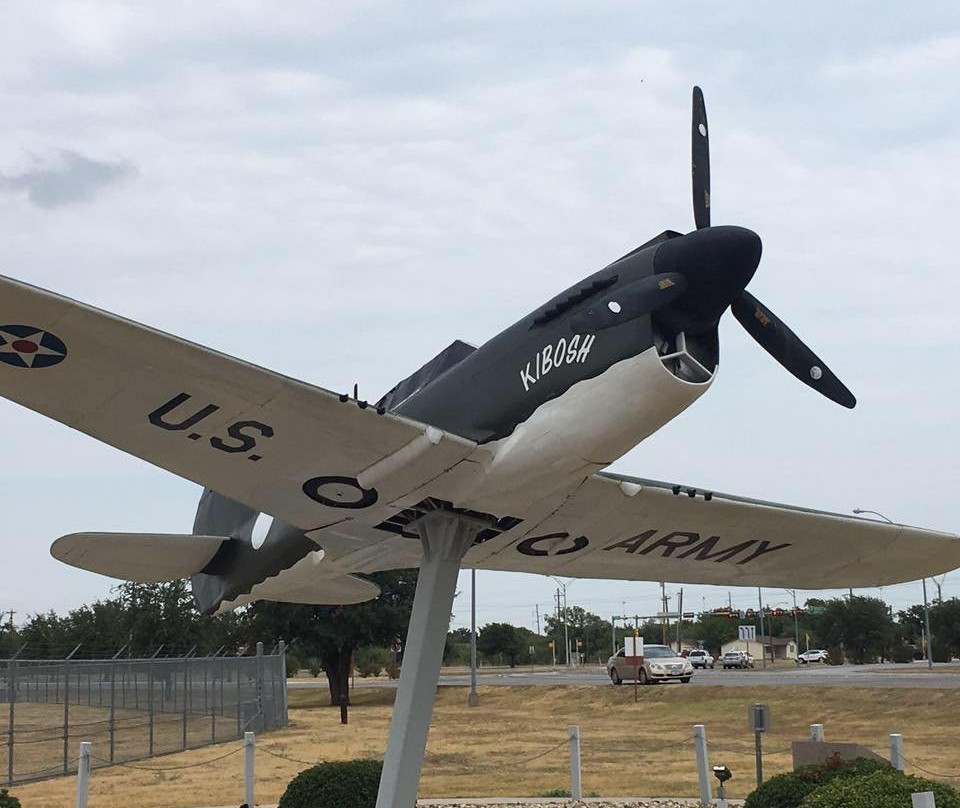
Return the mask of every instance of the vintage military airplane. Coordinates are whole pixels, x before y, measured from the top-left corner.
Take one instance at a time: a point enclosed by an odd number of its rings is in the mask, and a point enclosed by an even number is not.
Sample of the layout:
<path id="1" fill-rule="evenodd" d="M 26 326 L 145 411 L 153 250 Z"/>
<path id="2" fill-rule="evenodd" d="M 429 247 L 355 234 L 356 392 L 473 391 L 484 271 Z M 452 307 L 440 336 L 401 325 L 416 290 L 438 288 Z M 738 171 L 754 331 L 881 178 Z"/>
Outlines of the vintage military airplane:
<path id="1" fill-rule="evenodd" d="M 960 567 L 957 536 L 759 501 L 602 471 L 708 391 L 719 365 L 718 322 L 728 308 L 754 339 L 798 379 L 837 403 L 852 408 L 856 400 L 834 374 L 772 311 L 745 290 L 760 262 L 761 239 L 742 227 L 710 226 L 709 148 L 703 95 L 695 87 L 692 130 L 693 195 L 696 230 L 688 234 L 665 231 L 547 302 L 477 349 L 458 340 L 373 404 L 300 382 L 12 279 L 0 279 L 0 395 L 204 486 L 192 535 L 82 533 L 62 537 L 51 548 L 58 560 L 119 578 L 149 581 L 190 577 L 201 609 L 210 612 L 262 599 L 311 603 L 350 603 L 376 597 L 377 586 L 352 574 L 418 565 L 421 549 L 411 525 L 424 513 L 439 509 L 482 517 L 485 523 L 462 562 L 469 567 L 585 577 L 820 588 L 884 585 Z M 273 517 L 268 534 L 253 536 L 259 515 Z"/>

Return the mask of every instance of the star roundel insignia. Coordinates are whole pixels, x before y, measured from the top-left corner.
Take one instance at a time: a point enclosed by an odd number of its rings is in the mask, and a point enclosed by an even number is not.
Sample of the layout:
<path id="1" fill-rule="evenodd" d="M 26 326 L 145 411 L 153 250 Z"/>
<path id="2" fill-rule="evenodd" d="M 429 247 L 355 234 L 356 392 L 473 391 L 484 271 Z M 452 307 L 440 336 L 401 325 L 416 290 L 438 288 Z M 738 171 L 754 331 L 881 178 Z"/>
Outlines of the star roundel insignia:
<path id="1" fill-rule="evenodd" d="M 0 325 L 0 363 L 21 368 L 43 368 L 58 364 L 67 357 L 67 348 L 63 341 L 53 334 L 42 329 L 25 325 Z"/>

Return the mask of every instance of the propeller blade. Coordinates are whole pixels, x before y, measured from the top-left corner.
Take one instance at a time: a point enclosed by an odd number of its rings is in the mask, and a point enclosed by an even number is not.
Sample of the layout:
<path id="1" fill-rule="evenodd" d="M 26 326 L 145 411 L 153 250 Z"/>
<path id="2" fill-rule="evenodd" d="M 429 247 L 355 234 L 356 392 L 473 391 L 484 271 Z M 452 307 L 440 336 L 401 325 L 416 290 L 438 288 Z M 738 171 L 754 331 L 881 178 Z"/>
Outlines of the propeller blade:
<path id="1" fill-rule="evenodd" d="M 679 298 L 688 289 L 688 282 L 681 273 L 664 273 L 649 276 L 613 290 L 602 298 L 591 303 L 587 309 L 572 319 L 570 323 L 571 330 L 575 333 L 590 333 L 617 326 L 636 318 L 653 313 Z"/>
<path id="2" fill-rule="evenodd" d="M 710 186 L 709 141 L 704 97 L 701 89 L 695 85 L 693 92 L 691 142 L 691 162 L 694 217 L 697 229 L 702 229 L 710 226 Z"/>
<path id="3" fill-rule="evenodd" d="M 732 304 L 731 311 L 743 327 L 769 354 L 798 379 L 834 402 L 851 409 L 856 405 L 856 398 L 835 375 L 797 336 L 793 331 L 768 308 L 748 292 L 743 291 L 741 297 Z"/>

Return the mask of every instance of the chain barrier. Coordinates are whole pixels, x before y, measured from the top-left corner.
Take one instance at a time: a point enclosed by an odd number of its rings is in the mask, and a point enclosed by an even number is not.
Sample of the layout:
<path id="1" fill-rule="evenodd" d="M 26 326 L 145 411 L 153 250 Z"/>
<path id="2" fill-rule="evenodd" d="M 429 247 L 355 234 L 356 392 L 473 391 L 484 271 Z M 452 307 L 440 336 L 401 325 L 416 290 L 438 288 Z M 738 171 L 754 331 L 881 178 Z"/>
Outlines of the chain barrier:
<path id="1" fill-rule="evenodd" d="M 256 749 L 257 752 L 263 752 L 276 758 L 295 763 L 310 766 L 314 766 L 329 762 L 330 761 L 309 761 L 296 758 L 273 751 L 265 747 L 259 746 Z"/>
<path id="2" fill-rule="evenodd" d="M 91 759 L 104 764 L 141 771 L 152 772 L 160 772 L 175 771 L 196 768 L 208 765 L 222 760 L 243 751 L 244 747 L 243 745 L 224 754 L 204 761 L 176 766 L 159 767 L 145 766 L 141 766 L 125 762 L 112 762 L 108 760 L 91 754 Z"/>
<path id="3" fill-rule="evenodd" d="M 902 756 L 904 762 L 917 770 L 933 777 L 948 779 L 960 779 L 960 774 L 950 774 L 940 773 L 929 770 Z"/>
<path id="4" fill-rule="evenodd" d="M 480 773 L 489 773 L 522 766 L 542 758 L 564 747 L 568 746 L 569 741 L 566 739 L 556 745 L 525 759 L 517 761 L 511 760 L 502 764 L 493 765 L 476 768 L 471 768 L 471 772 Z M 428 755 L 439 760 L 443 760 L 443 756 L 428 749 L 426 751 Z M 466 765 L 466 762 L 461 760 L 460 765 Z"/>

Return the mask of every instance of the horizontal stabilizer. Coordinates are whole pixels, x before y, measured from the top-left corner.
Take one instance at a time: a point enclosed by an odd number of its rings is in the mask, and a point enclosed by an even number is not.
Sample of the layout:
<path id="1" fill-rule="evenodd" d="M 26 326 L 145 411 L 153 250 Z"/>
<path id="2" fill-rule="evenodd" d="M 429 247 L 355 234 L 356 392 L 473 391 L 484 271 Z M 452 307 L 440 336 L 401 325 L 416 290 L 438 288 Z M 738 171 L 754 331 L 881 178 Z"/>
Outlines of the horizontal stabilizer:
<path id="1" fill-rule="evenodd" d="M 58 538 L 51 547 L 51 554 L 58 560 L 75 567 L 119 579 L 147 583 L 170 581 L 188 577 L 201 571 L 212 559 L 223 542 L 230 540 L 223 537 L 169 534 L 77 533 Z"/>

